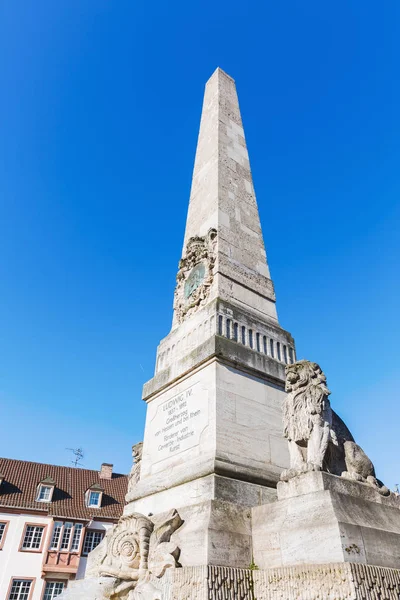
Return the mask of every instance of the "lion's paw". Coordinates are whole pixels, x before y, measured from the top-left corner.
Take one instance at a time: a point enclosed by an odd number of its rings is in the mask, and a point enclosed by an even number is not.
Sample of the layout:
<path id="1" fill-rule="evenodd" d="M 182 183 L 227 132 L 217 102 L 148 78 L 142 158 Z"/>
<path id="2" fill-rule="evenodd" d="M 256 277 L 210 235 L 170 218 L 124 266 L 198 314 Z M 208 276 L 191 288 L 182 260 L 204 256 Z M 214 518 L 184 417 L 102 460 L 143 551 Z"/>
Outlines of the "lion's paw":
<path id="1" fill-rule="evenodd" d="M 391 492 L 389 488 L 380 482 L 373 476 L 368 476 L 366 480 L 368 484 L 377 489 L 377 490 L 381 495 L 385 496 L 389 496 Z"/>
<path id="2" fill-rule="evenodd" d="M 292 468 L 287 469 L 283 470 L 280 477 L 281 481 L 286 481 L 286 482 L 295 477 L 298 475 L 299 475 L 299 471 L 296 470 Z"/>

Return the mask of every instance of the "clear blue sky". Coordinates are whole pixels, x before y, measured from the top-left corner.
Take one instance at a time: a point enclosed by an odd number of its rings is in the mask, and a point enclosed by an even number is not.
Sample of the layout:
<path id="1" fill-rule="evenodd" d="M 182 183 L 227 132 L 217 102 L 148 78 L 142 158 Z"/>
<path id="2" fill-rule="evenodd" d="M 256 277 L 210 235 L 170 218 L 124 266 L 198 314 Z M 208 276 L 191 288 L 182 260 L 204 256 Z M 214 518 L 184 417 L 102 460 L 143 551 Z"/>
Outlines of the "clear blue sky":
<path id="1" fill-rule="evenodd" d="M 270 266 L 275 283 L 281 324 L 296 337 L 298 356 L 318 361 L 327 374 L 332 403 L 376 464 L 378 475 L 392 486 L 400 480 L 399 392 L 400 126 L 400 3 L 396 0 L 379 3 L 359 0 L 264 2 L 137 2 L 130 0 L 14 0 L 0 3 L 0 299 L 0 455 L 66 465 L 71 459 L 65 447 L 84 446 L 86 468 L 97 468 L 101 462 L 113 462 L 118 472 L 130 469 L 132 443 L 141 440 L 145 414 L 141 385 L 152 376 L 157 343 L 169 332 L 175 276 L 182 243 L 204 84 L 218 65 L 236 79 Z"/>

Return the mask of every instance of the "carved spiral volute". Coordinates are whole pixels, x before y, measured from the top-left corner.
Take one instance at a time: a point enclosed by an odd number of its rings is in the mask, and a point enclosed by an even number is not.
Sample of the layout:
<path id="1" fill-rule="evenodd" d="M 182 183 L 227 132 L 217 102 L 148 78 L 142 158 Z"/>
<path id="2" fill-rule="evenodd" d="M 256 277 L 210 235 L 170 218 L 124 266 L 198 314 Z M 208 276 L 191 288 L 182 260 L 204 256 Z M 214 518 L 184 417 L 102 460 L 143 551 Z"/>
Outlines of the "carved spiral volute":
<path id="1" fill-rule="evenodd" d="M 137 518 L 133 515 L 128 518 L 121 520 L 113 534 L 110 544 L 109 553 L 113 559 L 119 561 L 120 567 L 137 570 L 147 569 L 150 538 L 153 528 L 153 523 L 148 519 L 140 514 Z"/>
<path id="2" fill-rule="evenodd" d="M 139 568 L 140 560 L 140 550 L 138 540 L 131 532 L 121 532 L 113 541 L 112 554 L 120 559 L 123 564 L 132 568 Z"/>

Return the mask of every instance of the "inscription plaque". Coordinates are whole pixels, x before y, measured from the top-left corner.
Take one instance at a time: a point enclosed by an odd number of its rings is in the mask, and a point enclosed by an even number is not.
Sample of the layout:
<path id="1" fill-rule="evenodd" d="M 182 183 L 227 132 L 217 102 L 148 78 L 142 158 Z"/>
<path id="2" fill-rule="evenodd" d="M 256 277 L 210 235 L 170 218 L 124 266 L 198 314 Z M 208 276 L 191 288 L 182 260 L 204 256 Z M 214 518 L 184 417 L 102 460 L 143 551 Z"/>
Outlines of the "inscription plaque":
<path id="1" fill-rule="evenodd" d="M 197 383 L 159 404 L 151 423 L 154 438 L 151 444 L 152 461 L 157 462 L 172 457 L 199 444 L 201 434 L 208 423 L 208 393 Z"/>

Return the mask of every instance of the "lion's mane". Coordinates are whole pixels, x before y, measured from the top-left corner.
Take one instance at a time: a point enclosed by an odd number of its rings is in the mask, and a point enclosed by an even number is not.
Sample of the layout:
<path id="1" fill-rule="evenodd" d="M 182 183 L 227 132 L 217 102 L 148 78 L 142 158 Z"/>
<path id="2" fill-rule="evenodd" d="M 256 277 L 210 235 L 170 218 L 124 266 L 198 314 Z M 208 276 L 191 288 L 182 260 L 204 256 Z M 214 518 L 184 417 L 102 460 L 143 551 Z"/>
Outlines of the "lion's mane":
<path id="1" fill-rule="evenodd" d="M 284 433 L 287 438 L 298 443 L 306 443 L 310 437 L 314 424 L 313 415 L 321 414 L 330 412 L 330 405 L 328 397 L 330 393 L 326 385 L 326 377 L 317 363 L 307 361 L 303 360 L 286 367 L 286 389 L 287 395 L 284 404 Z"/>

